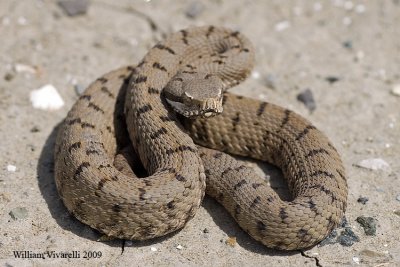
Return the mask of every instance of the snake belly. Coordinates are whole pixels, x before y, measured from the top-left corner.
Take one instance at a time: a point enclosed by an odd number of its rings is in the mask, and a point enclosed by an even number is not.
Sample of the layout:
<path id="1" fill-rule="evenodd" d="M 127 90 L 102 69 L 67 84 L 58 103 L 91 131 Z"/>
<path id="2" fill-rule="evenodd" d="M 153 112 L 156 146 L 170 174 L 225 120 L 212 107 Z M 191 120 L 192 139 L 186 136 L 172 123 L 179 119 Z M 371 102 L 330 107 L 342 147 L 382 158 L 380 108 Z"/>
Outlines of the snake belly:
<path id="1" fill-rule="evenodd" d="M 226 93 L 224 95 L 224 110 L 222 114 L 212 118 L 179 121 L 174 113 L 168 109 L 161 93 L 168 81 L 179 71 L 193 72 L 200 70 L 219 75 L 227 88 L 237 84 L 248 76 L 252 67 L 253 49 L 248 40 L 239 33 L 223 28 L 210 26 L 185 29 L 173 34 L 152 48 L 137 67 L 124 67 L 103 76 L 92 83 L 72 108 L 59 130 L 55 150 L 55 178 L 58 191 L 67 209 L 82 222 L 110 236 L 124 239 L 145 240 L 168 234 L 182 228 L 195 214 L 200 205 L 205 192 L 214 197 L 226 208 L 244 230 L 257 240 L 269 247 L 286 250 L 300 249 L 314 245 L 323 239 L 340 221 L 346 208 L 347 188 L 343 165 L 337 152 L 325 135 L 296 113 L 272 104 Z M 244 166 L 223 152 L 271 162 L 282 169 L 293 198 L 289 201 L 284 201 L 250 168 Z M 150 176 L 139 178 L 119 171 L 112 163 L 118 149 L 128 143 L 124 126 L 128 129 L 130 140 Z M 212 149 L 194 145 L 193 139 L 198 144 Z"/>

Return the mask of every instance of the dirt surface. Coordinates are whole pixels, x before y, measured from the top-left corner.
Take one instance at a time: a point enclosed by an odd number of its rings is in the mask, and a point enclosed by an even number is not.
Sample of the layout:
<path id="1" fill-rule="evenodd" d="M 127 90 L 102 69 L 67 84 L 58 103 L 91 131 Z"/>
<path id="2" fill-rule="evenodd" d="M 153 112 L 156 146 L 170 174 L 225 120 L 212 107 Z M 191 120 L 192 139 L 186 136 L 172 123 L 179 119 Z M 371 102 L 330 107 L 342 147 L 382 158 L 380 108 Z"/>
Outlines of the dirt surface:
<path id="1" fill-rule="evenodd" d="M 364 1 L 242 1 L 238 0 L 192 1 L 90 1 L 86 13 L 71 17 L 54 1 L 18 1 L 0 0 L 0 219 L 0 263 L 4 266 L 59 266 L 70 264 L 112 266 L 326 266 L 391 266 L 400 265 L 400 111 L 400 96 L 395 92 L 400 83 L 400 4 L 398 0 Z M 349 190 L 347 220 L 325 243 L 304 251 L 284 252 L 267 249 L 244 233 L 222 207 L 210 198 L 206 198 L 201 209 L 183 230 L 167 237 L 146 242 L 121 241 L 99 242 L 100 234 L 79 222 L 69 214 L 57 194 L 53 174 L 53 147 L 56 128 L 78 97 L 76 92 L 104 73 L 127 64 L 136 64 L 151 46 L 164 35 L 189 26 L 210 24 L 230 27 L 242 32 L 252 40 L 256 49 L 257 61 L 252 77 L 233 91 L 239 94 L 269 101 L 290 108 L 306 117 L 327 134 L 342 156 L 347 172 Z M 30 101 L 30 92 L 49 83 L 57 89 L 65 103 L 61 109 L 50 111 L 35 109 Z M 311 91 L 317 108 L 312 112 L 296 97 L 307 89 Z M 361 222 L 376 222 L 376 232 L 367 227 L 368 236 L 356 219 L 361 216 L 374 218 Z M 281 175 L 271 166 L 264 168 L 272 186 L 281 187 L 275 179 Z M 365 159 L 380 159 L 377 170 L 362 168 L 356 165 L 373 166 Z M 34 258 L 49 250 L 42 260 Z"/>

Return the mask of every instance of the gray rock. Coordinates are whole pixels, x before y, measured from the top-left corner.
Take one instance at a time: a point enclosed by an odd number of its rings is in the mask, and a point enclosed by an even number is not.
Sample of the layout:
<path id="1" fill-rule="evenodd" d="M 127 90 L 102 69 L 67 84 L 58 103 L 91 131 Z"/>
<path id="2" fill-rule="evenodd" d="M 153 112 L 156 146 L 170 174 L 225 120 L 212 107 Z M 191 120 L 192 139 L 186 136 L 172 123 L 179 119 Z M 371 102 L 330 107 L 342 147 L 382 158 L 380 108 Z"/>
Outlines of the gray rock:
<path id="1" fill-rule="evenodd" d="M 390 167 L 388 163 L 382 159 L 380 158 L 372 158 L 370 159 L 366 159 L 361 161 L 356 164 L 355 165 L 355 166 L 367 169 L 374 170 L 386 170 L 386 171 L 390 170 Z"/>
<path id="2" fill-rule="evenodd" d="M 329 244 L 333 244 L 337 242 L 337 240 L 336 240 L 338 235 L 337 232 L 336 228 L 335 230 L 332 231 L 325 239 L 321 241 L 319 245 L 322 246 L 328 245 Z"/>
<path id="3" fill-rule="evenodd" d="M 329 76 L 324 79 L 329 82 L 331 84 L 338 82 L 340 79 L 339 77 L 333 76 Z"/>
<path id="4" fill-rule="evenodd" d="M 75 91 L 78 96 L 82 95 L 86 88 L 80 84 L 75 84 L 74 87 Z"/>
<path id="5" fill-rule="evenodd" d="M 358 236 L 356 236 L 354 232 L 348 227 L 346 227 L 344 231 L 343 230 L 337 239 L 337 241 L 343 246 L 348 246 L 346 247 L 352 246 L 355 242 L 359 242 L 360 240 Z"/>
<path id="6" fill-rule="evenodd" d="M 187 7 L 185 11 L 185 15 L 190 18 L 195 18 L 203 12 L 204 8 L 204 6 L 202 2 L 198 1 L 192 1 Z"/>
<path id="7" fill-rule="evenodd" d="M 377 220 L 371 217 L 358 216 L 356 220 L 364 229 L 365 234 L 371 236 L 375 236 L 376 234 L 376 228 Z"/>
<path id="8" fill-rule="evenodd" d="M 86 14 L 89 5 L 89 1 L 87 0 L 62 0 L 58 1 L 59 6 L 61 7 L 68 16 L 74 16 Z"/>
<path id="9" fill-rule="evenodd" d="M 316 104 L 313 95 L 312 91 L 309 89 L 307 89 L 297 95 L 297 100 L 298 100 L 304 104 L 311 112 L 315 110 L 316 108 Z"/>
<path id="10" fill-rule="evenodd" d="M 348 49 L 352 49 L 353 47 L 352 41 L 348 40 L 346 41 L 345 41 L 342 43 L 343 47 L 347 48 Z"/>
<path id="11" fill-rule="evenodd" d="M 276 89 L 276 78 L 273 74 L 269 74 L 264 78 L 264 82 L 266 86 L 272 89 Z"/>
<path id="12" fill-rule="evenodd" d="M 359 197 L 357 200 L 357 202 L 362 204 L 365 205 L 368 201 L 369 199 L 366 197 Z"/>
<path id="13" fill-rule="evenodd" d="M 22 219 L 26 218 L 28 215 L 28 210 L 24 207 L 17 207 L 10 211 L 9 214 L 11 217 L 11 218 L 15 220 Z"/>

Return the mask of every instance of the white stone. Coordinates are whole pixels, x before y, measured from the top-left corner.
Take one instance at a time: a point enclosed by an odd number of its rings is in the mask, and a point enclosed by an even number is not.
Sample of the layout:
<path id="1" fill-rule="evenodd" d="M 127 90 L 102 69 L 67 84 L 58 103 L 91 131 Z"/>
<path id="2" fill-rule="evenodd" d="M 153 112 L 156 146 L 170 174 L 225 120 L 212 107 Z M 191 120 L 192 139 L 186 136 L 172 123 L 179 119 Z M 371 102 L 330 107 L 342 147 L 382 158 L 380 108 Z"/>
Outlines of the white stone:
<path id="1" fill-rule="evenodd" d="M 150 250 L 154 252 L 158 251 L 159 250 L 155 247 L 151 247 Z"/>
<path id="2" fill-rule="evenodd" d="M 344 4 L 344 8 L 347 10 L 349 10 L 353 9 L 354 5 L 352 1 L 346 1 Z"/>
<path id="3" fill-rule="evenodd" d="M 15 165 L 7 165 L 7 171 L 11 172 L 15 172 L 17 168 L 16 167 Z"/>
<path id="4" fill-rule="evenodd" d="M 357 50 L 356 57 L 358 60 L 362 60 L 365 56 L 365 53 L 363 51 L 359 50 L 358 52 Z"/>
<path id="5" fill-rule="evenodd" d="M 183 246 L 181 245 L 177 245 L 176 249 L 181 250 L 183 249 Z"/>
<path id="6" fill-rule="evenodd" d="M 257 71 L 253 71 L 251 74 L 252 78 L 257 79 L 261 78 L 260 77 L 260 73 Z"/>
<path id="7" fill-rule="evenodd" d="M 352 23 L 352 19 L 349 17 L 344 17 L 342 21 L 343 24 L 347 26 L 348 26 Z"/>
<path id="8" fill-rule="evenodd" d="M 37 109 L 48 110 L 56 110 L 60 108 L 64 105 L 64 102 L 54 86 L 50 84 L 48 84 L 36 90 L 31 91 L 30 96 L 30 100 L 32 104 L 33 107 Z"/>
<path id="9" fill-rule="evenodd" d="M 322 4 L 319 2 L 317 2 L 313 4 L 313 7 L 314 11 L 320 11 L 322 8 Z"/>
<path id="10" fill-rule="evenodd" d="M 365 5 L 361 4 L 358 4 L 355 8 L 356 13 L 363 13 L 367 10 L 366 9 Z"/>
<path id="11" fill-rule="evenodd" d="M 17 63 L 17 64 L 14 65 L 14 68 L 17 73 L 24 73 L 22 72 L 28 73 L 35 74 L 37 71 L 35 67 L 29 65 Z"/>
<path id="12" fill-rule="evenodd" d="M 380 158 L 373 158 L 369 159 L 365 159 L 357 163 L 356 166 L 359 167 L 368 169 L 373 170 L 389 170 L 390 168 L 389 164 L 387 162 Z"/>
<path id="13" fill-rule="evenodd" d="M 392 89 L 391 92 L 393 95 L 400 96 L 400 84 L 395 84 Z"/>
<path id="14" fill-rule="evenodd" d="M 18 18 L 17 21 L 19 25 L 27 25 L 28 23 L 26 18 L 22 16 Z"/>
<path id="15" fill-rule="evenodd" d="M 357 257 L 353 257 L 352 259 L 356 264 L 360 264 L 360 259 Z"/>
<path id="16" fill-rule="evenodd" d="M 282 21 L 276 24 L 275 25 L 275 31 L 279 31 L 278 32 L 285 30 L 290 27 L 290 22 L 288 21 Z"/>

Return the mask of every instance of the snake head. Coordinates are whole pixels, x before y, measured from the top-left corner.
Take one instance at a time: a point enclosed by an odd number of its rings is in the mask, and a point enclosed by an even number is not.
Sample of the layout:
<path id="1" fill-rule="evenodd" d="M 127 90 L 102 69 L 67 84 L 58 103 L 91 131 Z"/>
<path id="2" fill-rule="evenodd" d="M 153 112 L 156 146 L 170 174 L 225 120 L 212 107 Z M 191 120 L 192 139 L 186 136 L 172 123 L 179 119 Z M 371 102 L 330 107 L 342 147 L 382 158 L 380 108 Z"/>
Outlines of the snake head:
<path id="1" fill-rule="evenodd" d="M 205 117 L 211 117 L 223 112 L 222 101 L 222 96 L 224 85 L 221 79 L 217 75 L 211 74 L 183 71 L 174 76 L 164 89 L 163 93 L 168 104 L 178 113 L 188 118 L 200 116 Z"/>

